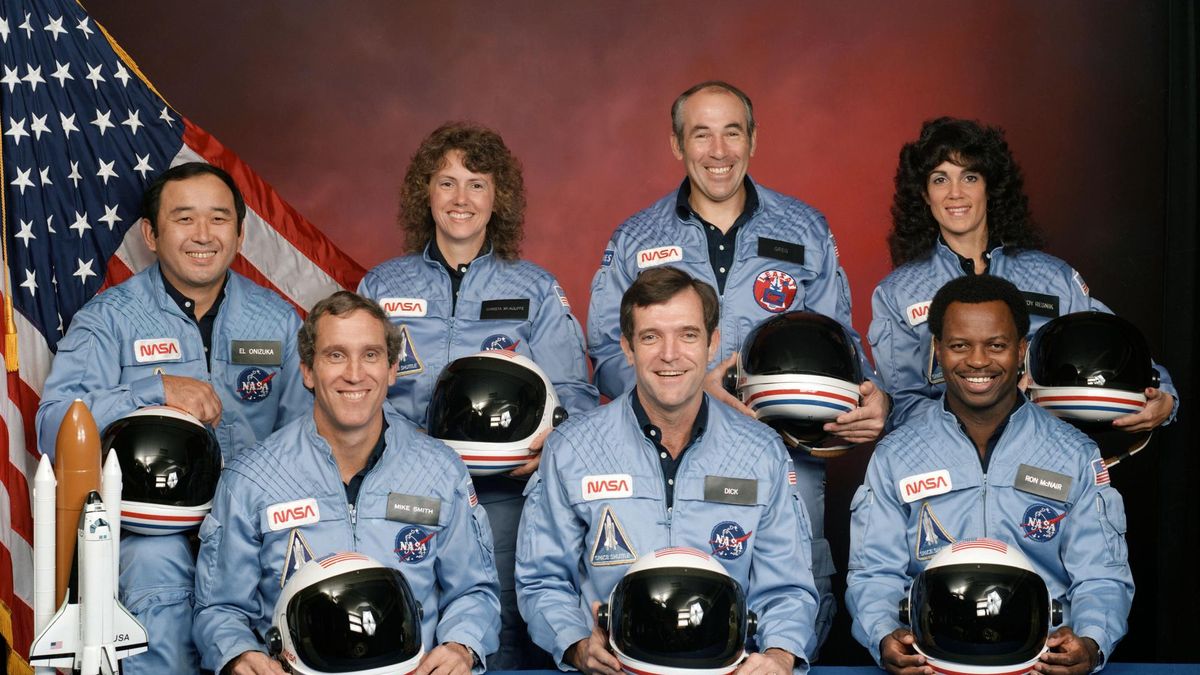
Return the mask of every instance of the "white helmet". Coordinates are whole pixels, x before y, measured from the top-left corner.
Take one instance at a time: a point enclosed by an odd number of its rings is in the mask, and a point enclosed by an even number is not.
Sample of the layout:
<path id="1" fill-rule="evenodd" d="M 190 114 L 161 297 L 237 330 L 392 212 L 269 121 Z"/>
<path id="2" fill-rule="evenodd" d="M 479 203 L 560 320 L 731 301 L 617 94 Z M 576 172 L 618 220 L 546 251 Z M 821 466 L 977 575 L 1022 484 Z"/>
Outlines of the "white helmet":
<path id="1" fill-rule="evenodd" d="M 746 657 L 746 643 L 754 634 L 757 620 L 753 612 L 747 610 L 744 590 L 719 562 L 708 554 L 693 548 L 677 547 L 661 549 L 641 558 L 629 568 L 610 594 L 609 602 L 600 608 L 599 626 L 608 633 L 610 645 L 625 671 L 642 675 L 726 675 L 733 672 Z"/>
<path id="2" fill-rule="evenodd" d="M 1147 341 L 1135 325 L 1124 319 L 1108 313 L 1094 311 L 1068 314 L 1049 321 L 1036 332 L 1027 351 L 1027 370 L 1031 378 L 1029 398 L 1050 412 L 1075 426 L 1095 440 L 1110 467 L 1145 447 L 1153 432 L 1130 433 L 1111 426 L 1112 419 L 1140 412 L 1146 407 L 1145 388 L 1159 386 L 1159 374 L 1154 367 Z"/>
<path id="3" fill-rule="evenodd" d="M 431 436 L 444 442 L 458 452 L 472 475 L 490 475 L 509 471 L 523 465 L 535 455 L 528 447 L 535 437 L 565 420 L 568 414 L 560 405 L 553 386 L 543 371 L 527 357 L 505 350 L 493 350 L 457 359 L 446 366 L 439 376 L 428 409 L 428 431 Z"/>
<path id="4" fill-rule="evenodd" d="M 952 675 L 1009 675 L 1028 672 L 1046 650 L 1046 639 L 1052 627 L 1062 622 L 1062 612 L 1057 601 L 1051 601 L 1046 584 L 1020 549 L 990 538 L 959 541 L 939 551 L 910 586 L 908 597 L 900 601 L 900 620 L 910 626 L 915 638 L 914 646 L 936 672 Z"/>
<path id="5" fill-rule="evenodd" d="M 797 447 L 817 457 L 837 457 L 853 446 L 824 431 L 824 424 L 859 406 L 859 386 L 863 379 L 857 346 L 842 325 L 833 319 L 817 313 L 794 311 L 770 318 L 757 325 L 746 337 L 737 366 L 737 391 L 742 401 L 755 412 L 757 419 L 773 427 L 790 447 Z"/>
<path id="6" fill-rule="evenodd" d="M 167 406 L 148 406 L 115 421 L 106 428 L 102 438 L 102 449 L 105 457 L 110 449 L 116 452 L 122 473 L 121 527 L 132 532 L 145 535 L 175 534 L 197 527 L 209 512 L 222 466 L 221 450 L 211 430 L 190 414 Z"/>
<path id="7" fill-rule="evenodd" d="M 422 609 L 400 571 L 383 565 L 368 556 L 357 553 L 335 553 L 306 563 L 288 579 L 277 601 L 266 640 L 270 654 L 299 675 L 353 674 L 362 675 L 403 675 L 414 671 L 424 655 L 421 628 Z"/>

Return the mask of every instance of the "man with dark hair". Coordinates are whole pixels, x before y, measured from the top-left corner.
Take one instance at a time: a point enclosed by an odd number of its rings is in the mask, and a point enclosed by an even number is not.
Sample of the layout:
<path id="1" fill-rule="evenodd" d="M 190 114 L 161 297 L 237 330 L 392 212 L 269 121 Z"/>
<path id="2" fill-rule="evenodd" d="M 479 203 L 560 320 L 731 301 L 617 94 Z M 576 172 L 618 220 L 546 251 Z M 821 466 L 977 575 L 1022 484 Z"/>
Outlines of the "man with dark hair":
<path id="1" fill-rule="evenodd" d="M 617 227 L 591 285 L 587 341 L 597 387 L 602 394 L 612 399 L 631 388 L 635 378 L 622 353 L 616 317 L 621 296 L 642 270 L 660 266 L 675 266 L 716 289 L 720 299 L 722 346 L 712 354 L 705 389 L 710 396 L 753 417 L 751 410 L 722 388 L 723 377 L 736 362 L 736 355 L 748 333 L 759 323 L 782 312 L 803 310 L 822 314 L 841 322 L 853 335 L 849 286 L 838 259 L 837 248 L 824 216 L 807 204 L 759 185 L 747 175 L 758 137 L 751 100 L 743 91 L 725 81 L 710 81 L 697 84 L 678 96 L 671 107 L 670 148 L 687 173 L 679 188 Z M 813 572 L 823 599 L 817 634 L 824 640 L 834 611 L 831 576 L 835 571 L 829 545 L 824 536 L 825 463 L 797 447 L 791 452 L 797 469 L 797 489 L 813 521 Z M 827 424 L 824 429 L 851 444 L 874 441 L 882 431 L 891 405 L 875 379 L 874 371 L 863 355 L 862 370 L 872 380 L 861 385 L 861 406 Z"/>
<path id="2" fill-rule="evenodd" d="M 483 668 L 481 657 L 497 648 L 499 625 L 499 602 L 490 528 L 463 463 L 450 448 L 422 433 L 386 402 L 388 387 L 396 381 L 400 347 L 399 331 L 375 302 L 343 290 L 316 304 L 300 331 L 301 368 L 305 385 L 315 393 L 311 412 L 226 463 L 210 513 L 201 528 L 201 549 L 197 564 L 195 637 L 205 668 L 237 675 L 284 673 L 282 665 L 268 655 L 261 638 L 271 626 L 274 606 L 288 577 L 311 559 L 338 552 L 358 551 L 400 570 L 424 609 L 420 631 L 427 653 L 416 672 L 420 674 L 463 675 Z"/>
<path id="3" fill-rule="evenodd" d="M 532 479 L 518 541 L 516 575 L 519 606 L 535 642 L 561 663 L 589 674 L 618 675 L 623 671 L 595 622 L 594 610 L 636 560 L 666 546 L 688 546 L 713 553 L 747 592 L 748 606 L 759 615 L 758 653 L 751 655 L 738 672 L 761 675 L 808 671 L 807 655 L 814 646 L 817 597 L 810 572 L 811 537 L 808 516 L 789 483 L 793 465 L 775 432 L 716 402 L 702 390 L 708 364 L 721 345 L 715 291 L 678 269 L 665 267 L 645 271 L 621 297 L 622 350 L 635 375 L 635 386 L 605 406 L 570 418 L 549 436 L 539 473 Z"/>
<path id="4" fill-rule="evenodd" d="M 1081 675 L 1101 666 L 1125 632 L 1133 591 L 1124 535 L 1125 516 L 1121 496 L 1111 485 L 1097 446 L 1085 435 L 1024 398 L 1018 387 L 1030 320 L 1021 293 L 1008 281 L 988 274 L 955 278 L 937 291 L 928 314 L 936 354 L 945 374 L 946 388 L 941 405 L 931 405 L 879 442 L 853 503 L 847 598 L 855 636 L 888 672 L 915 675 L 935 672 L 915 650 L 913 634 L 897 620 L 897 605 L 914 579 L 937 552 L 958 540 L 988 537 L 1020 548 L 1046 583 L 1052 599 L 1062 602 L 1064 622 L 1051 634 L 1037 671 L 1059 675 Z"/>
<path id="5" fill-rule="evenodd" d="M 40 450 L 53 458 L 58 428 L 70 404 L 77 398 L 86 401 L 100 429 L 142 407 L 163 404 L 184 410 L 213 428 L 226 460 L 311 408 L 311 398 L 301 383 L 296 351 L 297 312 L 282 297 L 229 270 L 243 240 L 244 201 L 226 171 L 198 161 L 173 167 L 155 178 L 145 193 L 141 235 L 159 260 L 125 282 L 95 296 L 75 315 L 53 361 L 36 418 Z M 195 557 L 186 535 L 147 536 L 125 533 L 121 548 L 120 601 L 147 627 L 150 651 L 124 660 L 125 673 L 198 673 L 198 656 L 190 638 Z"/>

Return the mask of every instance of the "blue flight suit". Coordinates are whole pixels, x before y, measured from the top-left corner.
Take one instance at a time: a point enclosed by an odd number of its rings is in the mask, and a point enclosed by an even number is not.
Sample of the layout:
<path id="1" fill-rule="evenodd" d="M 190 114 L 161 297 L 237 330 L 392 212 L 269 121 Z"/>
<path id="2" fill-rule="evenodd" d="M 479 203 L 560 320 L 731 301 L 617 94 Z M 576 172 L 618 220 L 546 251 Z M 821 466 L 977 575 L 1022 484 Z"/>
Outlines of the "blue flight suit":
<path id="1" fill-rule="evenodd" d="M 893 410 L 889 420 L 890 428 L 901 425 L 923 404 L 939 397 L 944 390 L 940 370 L 932 360 L 931 334 L 927 322 L 929 305 L 936 292 L 948 281 L 966 274 L 959 257 L 940 237 L 929 257 L 909 262 L 895 269 L 874 289 L 872 300 L 872 317 L 868 337 L 880 377 L 893 400 Z M 1080 274 L 1060 259 L 1037 250 L 1014 250 L 996 245 L 985 254 L 988 261 L 987 272 L 1012 282 L 1025 296 L 1031 319 L 1030 336 L 1052 318 L 1075 312 L 1094 311 L 1113 312 L 1091 295 Z M 1179 396 L 1166 369 L 1159 365 L 1160 389 L 1174 397 L 1174 408 L 1166 423 L 1174 420 L 1179 404 Z"/>
<path id="2" fill-rule="evenodd" d="M 803 202 L 747 181 L 747 190 L 755 190 L 758 205 L 752 216 L 740 225 L 732 267 L 728 268 L 724 289 L 720 296 L 720 350 L 709 369 L 739 350 L 748 333 L 760 322 L 786 311 L 813 311 L 837 320 L 849 330 L 859 350 L 864 375 L 874 380 L 874 371 L 862 350 L 860 338 L 851 325 L 851 294 L 845 274 L 839 263 L 836 243 L 822 214 Z M 621 298 L 642 269 L 664 264 L 675 266 L 716 289 L 720 289 L 711 263 L 705 227 L 695 215 L 678 209 L 678 194 L 674 191 L 620 225 L 607 246 L 601 264 L 592 281 L 588 320 L 588 345 L 600 394 L 613 398 L 633 386 L 634 374 L 620 348 L 619 313 Z M 817 631 L 822 643 L 826 637 L 836 606 L 830 577 L 836 572 L 829 545 L 824 536 L 825 462 L 798 450 L 792 452 L 799 483 L 799 491 L 813 523 L 813 574 L 822 598 Z"/>
<path id="3" fill-rule="evenodd" d="M 490 349 L 509 349 L 532 359 L 547 374 L 564 408 L 573 415 L 597 406 L 598 392 L 589 382 L 582 332 L 556 279 L 539 266 L 524 260 L 506 261 L 488 250 L 472 261 L 463 277 L 455 303 L 448 270 L 431 255 L 432 241 L 421 255 L 414 254 L 392 259 L 372 269 L 361 282 L 357 292 L 380 302 L 393 322 L 402 328 L 403 345 L 397 381 L 389 390 L 389 401 L 405 418 L 427 429 L 427 407 L 439 374 L 452 360 Z M 506 670 L 545 667 L 545 655 L 539 661 L 517 608 L 513 583 L 513 559 L 526 482 L 504 476 L 476 477 L 476 489 L 493 527 L 497 565 L 501 588 L 502 625 L 500 651 L 489 659 L 494 669 Z"/>
<path id="4" fill-rule="evenodd" d="M 317 432 L 312 414 L 296 420 L 258 445 L 239 454 L 224 468 L 212 509 L 200 528 L 201 548 L 197 563 L 194 638 L 201 649 L 203 667 L 218 671 L 246 650 L 267 651 L 258 637 L 267 633 L 286 572 L 293 572 L 307 560 L 335 552 L 356 551 L 400 569 L 423 608 L 422 638 L 426 651 L 451 640 L 471 648 L 481 659 L 496 648 L 500 609 L 487 514 L 473 503 L 473 489 L 464 464 L 449 447 L 423 434 L 386 404 L 385 450 L 376 465 L 365 474 L 353 508 L 347 504 L 346 489 L 328 443 Z M 436 513 L 425 519 L 395 510 L 392 502 L 428 498 L 437 501 Z"/>
<path id="5" fill-rule="evenodd" d="M 1126 631 L 1134 587 L 1127 556 L 1125 512 L 1120 494 L 1110 483 L 1096 444 L 1079 431 L 1022 397 L 1021 404 L 1011 413 L 984 466 L 974 444 L 939 399 L 936 405 L 921 406 L 909 421 L 880 441 L 868 466 L 865 481 L 853 498 L 847 601 L 853 621 L 852 632 L 879 663 L 879 641 L 898 627 L 898 604 L 915 577 L 941 548 L 958 540 L 985 537 L 1000 540 L 1021 549 L 1047 584 L 1050 597 L 1063 603 L 1065 625 L 1071 625 L 1077 635 L 1094 639 L 1106 659 Z"/>
<path id="6" fill-rule="evenodd" d="M 157 262 L 130 279 L 95 296 L 73 318 L 66 336 L 60 341 L 36 416 L 40 450 L 53 458 L 57 432 L 68 407 L 78 398 L 87 404 L 100 429 L 141 407 L 166 403 L 161 374 L 184 376 L 210 383 L 222 402 L 223 413 L 214 431 L 226 461 L 312 407 L 312 396 L 302 385 L 295 342 L 301 321 L 293 307 L 278 295 L 233 272 L 229 272 L 212 334 L 211 354 L 206 357 L 199 329 L 168 294 Z M 122 661 L 126 674 L 198 673 L 198 655 L 189 638 L 191 632 L 194 560 L 186 535 L 145 536 L 125 532 L 122 537 L 119 599 L 147 629 L 151 650 Z M 267 346 L 274 356 L 246 356 L 252 341 L 259 350 Z"/>
<path id="7" fill-rule="evenodd" d="M 790 481 L 793 467 L 776 432 L 705 396 L 707 422 L 705 430 L 682 455 L 673 486 L 674 499 L 666 504 L 666 487 L 657 449 L 639 428 L 628 393 L 598 409 L 569 419 L 549 436 L 538 476 L 531 480 L 518 543 L 516 573 L 518 600 L 534 641 L 562 664 L 565 650 L 592 632 L 591 602 L 607 602 L 612 589 L 636 559 L 663 547 L 686 546 L 713 553 L 747 592 L 748 607 L 758 614 L 758 649 L 781 648 L 797 656 L 796 672 L 807 672 L 807 656 L 814 647 L 818 598 L 810 572 L 811 538 L 807 514 Z M 706 501 L 705 486 L 708 481 L 742 480 L 750 484 L 739 503 Z"/>

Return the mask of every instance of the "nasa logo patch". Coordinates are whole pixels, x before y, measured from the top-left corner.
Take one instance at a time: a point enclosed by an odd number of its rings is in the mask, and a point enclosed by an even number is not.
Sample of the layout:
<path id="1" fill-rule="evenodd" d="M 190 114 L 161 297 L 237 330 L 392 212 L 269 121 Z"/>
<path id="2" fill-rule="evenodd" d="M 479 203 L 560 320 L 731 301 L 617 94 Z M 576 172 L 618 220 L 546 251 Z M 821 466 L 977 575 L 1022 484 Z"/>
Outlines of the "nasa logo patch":
<path id="1" fill-rule="evenodd" d="M 1041 503 L 1035 503 L 1026 510 L 1021 522 L 1021 526 L 1024 533 L 1024 537 L 1039 542 L 1047 542 L 1053 539 L 1060 529 L 1060 522 L 1066 516 L 1066 512 L 1060 514 L 1051 506 Z"/>
<path id="2" fill-rule="evenodd" d="M 264 400 L 271 394 L 271 380 L 277 375 L 278 371 L 269 373 L 261 367 L 248 367 L 239 374 L 236 384 L 235 392 L 241 400 L 249 402 L 256 402 Z"/>
<path id="3" fill-rule="evenodd" d="M 426 559 L 429 553 L 432 538 L 435 533 L 417 525 L 409 525 L 400 529 L 395 538 L 394 552 L 399 563 L 418 563 Z"/>
<path id="4" fill-rule="evenodd" d="M 748 541 L 753 532 L 746 533 L 741 525 L 733 521 L 722 521 L 715 526 L 710 536 L 710 545 L 713 555 L 725 560 L 735 560 L 745 553 Z"/>
<path id="5" fill-rule="evenodd" d="M 758 275 L 754 284 L 753 291 L 756 302 L 764 309 L 773 313 L 781 313 L 787 310 L 794 300 L 797 292 L 797 285 L 794 278 L 789 274 L 780 270 L 766 270 Z"/>
<path id="6" fill-rule="evenodd" d="M 485 338 L 481 344 L 480 351 L 515 351 L 519 341 L 515 341 L 510 337 L 504 334 L 493 334 Z"/>

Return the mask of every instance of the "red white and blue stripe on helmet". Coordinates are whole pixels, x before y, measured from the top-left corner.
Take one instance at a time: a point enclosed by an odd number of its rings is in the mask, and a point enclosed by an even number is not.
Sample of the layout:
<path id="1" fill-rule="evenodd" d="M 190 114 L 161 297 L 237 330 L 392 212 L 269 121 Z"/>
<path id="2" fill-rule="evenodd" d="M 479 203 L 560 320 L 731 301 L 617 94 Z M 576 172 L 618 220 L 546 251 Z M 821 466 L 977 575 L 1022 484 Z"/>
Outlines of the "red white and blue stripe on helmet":
<path id="1" fill-rule="evenodd" d="M 506 472 L 524 465 L 534 456 L 526 452 L 509 455 L 501 455 L 460 453 L 461 458 L 471 474 L 475 475 Z"/>
<path id="2" fill-rule="evenodd" d="M 161 535 L 181 533 L 197 527 L 202 523 L 207 512 L 200 512 L 184 515 L 168 515 L 148 513 L 123 507 L 121 514 L 121 524 L 122 528 L 138 534 Z"/>
<path id="3" fill-rule="evenodd" d="M 746 403 L 752 410 L 756 411 L 775 406 L 812 406 L 831 409 L 840 412 L 848 412 L 854 409 L 858 404 L 857 398 L 832 392 L 812 389 L 784 389 L 780 388 L 756 392 L 747 398 Z"/>
<path id="4" fill-rule="evenodd" d="M 1051 396 L 1041 395 L 1035 398 L 1038 405 L 1062 416 L 1069 416 L 1073 413 L 1110 413 L 1116 415 L 1122 415 L 1141 412 L 1145 405 L 1144 401 L 1107 396 L 1087 395 L 1055 395 Z"/>

